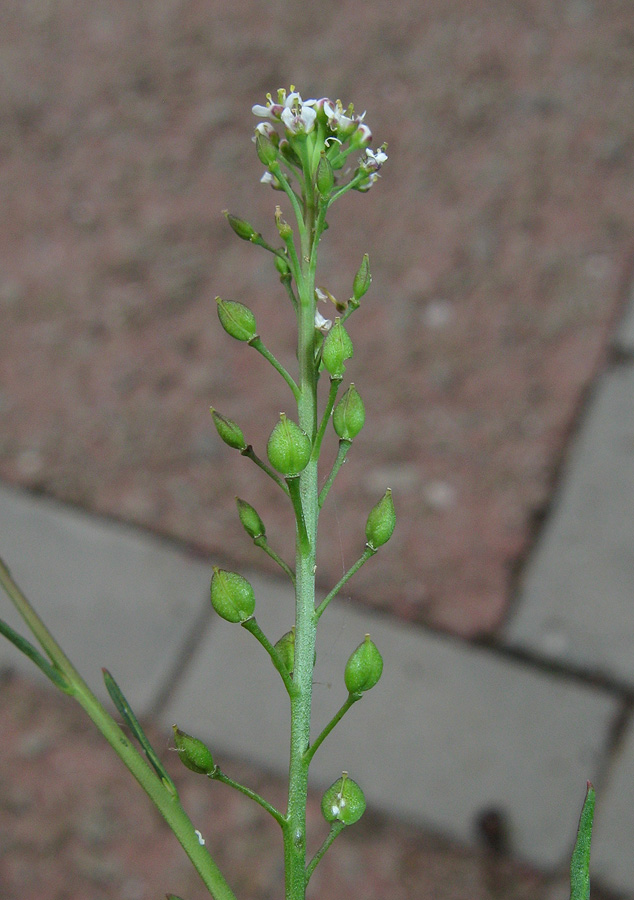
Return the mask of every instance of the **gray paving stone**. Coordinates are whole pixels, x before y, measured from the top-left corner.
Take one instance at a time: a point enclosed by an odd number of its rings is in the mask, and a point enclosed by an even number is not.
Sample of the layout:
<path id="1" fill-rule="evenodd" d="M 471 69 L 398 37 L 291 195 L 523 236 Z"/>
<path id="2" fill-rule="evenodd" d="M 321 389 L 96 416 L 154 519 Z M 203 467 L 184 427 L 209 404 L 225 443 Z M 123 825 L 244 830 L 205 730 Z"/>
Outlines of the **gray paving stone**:
<path id="1" fill-rule="evenodd" d="M 612 764 L 608 777 L 598 785 L 597 802 L 595 817 L 595 832 L 593 836 L 591 858 L 591 876 L 613 890 L 634 896 L 634 854 L 632 850 L 632 836 L 634 832 L 634 723 L 631 722 L 619 751 Z"/>
<path id="2" fill-rule="evenodd" d="M 598 671 L 634 686 L 634 367 L 621 366 L 605 376 L 599 386 L 564 475 L 563 488 L 556 507 L 526 573 L 516 612 L 505 633 L 508 641 L 544 656 L 589 671 Z"/>
<path id="3" fill-rule="evenodd" d="M 349 654 L 369 631 L 386 659 L 383 679 L 348 714 L 317 752 L 311 769 L 315 785 L 326 787 L 345 770 L 361 783 L 371 804 L 469 843 L 473 839 L 473 816 L 493 803 L 507 812 L 518 854 L 543 866 L 564 863 L 571 849 L 586 778 L 595 777 L 603 756 L 606 734 L 617 707 L 608 695 L 531 669 L 488 652 L 333 604 L 320 625 L 314 693 L 314 734 L 318 733 L 346 698 L 342 672 Z M 261 647 L 242 629 L 217 620 L 195 657 L 185 682 L 179 687 L 163 717 L 166 727 L 173 722 L 206 740 L 216 752 L 249 757 L 272 771 L 286 772 L 289 716 L 287 699 L 279 678 Z M 274 584 L 253 579 L 257 599 L 256 616 L 272 641 L 289 628 L 292 620 L 292 599 Z"/>
<path id="4" fill-rule="evenodd" d="M 0 555 L 59 643 L 91 686 L 104 697 L 101 666 L 109 668 L 137 712 L 142 713 L 153 700 L 183 650 L 183 644 L 207 602 L 211 566 L 189 557 L 168 543 L 128 528 L 94 518 L 57 504 L 0 486 Z M 39 670 L 3 638 L 0 642 L 0 665 L 9 664 L 34 677 Z M 0 616 L 29 638 L 29 633 L 6 596 L 0 592 Z"/>

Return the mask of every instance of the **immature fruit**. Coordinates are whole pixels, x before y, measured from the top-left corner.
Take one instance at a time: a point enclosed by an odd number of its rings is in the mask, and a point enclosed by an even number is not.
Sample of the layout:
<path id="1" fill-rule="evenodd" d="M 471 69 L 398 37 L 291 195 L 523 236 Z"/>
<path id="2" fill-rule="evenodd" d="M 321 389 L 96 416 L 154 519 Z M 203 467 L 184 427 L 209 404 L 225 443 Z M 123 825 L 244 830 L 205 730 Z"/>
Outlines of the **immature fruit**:
<path id="1" fill-rule="evenodd" d="M 217 431 L 220 437 L 228 446 L 241 451 L 247 448 L 247 444 L 242 431 L 238 425 L 232 420 L 219 413 L 212 407 L 210 411 Z"/>
<path id="2" fill-rule="evenodd" d="M 200 774 L 210 775 L 214 770 L 215 764 L 211 752 L 203 742 L 196 738 L 182 731 L 175 724 L 173 727 L 176 747 L 181 762 L 190 770 Z"/>
<path id="3" fill-rule="evenodd" d="M 223 211 L 229 224 L 237 235 L 244 240 L 253 241 L 253 239 L 259 236 L 257 232 L 250 223 L 231 214 L 227 211 Z"/>
<path id="4" fill-rule="evenodd" d="M 353 284 L 353 296 L 355 301 L 359 301 L 362 296 L 366 293 L 370 285 L 372 279 L 369 268 L 369 258 L 367 252 L 363 258 L 361 265 L 355 276 Z"/>
<path id="5" fill-rule="evenodd" d="M 345 771 L 340 778 L 324 793 L 321 804 L 322 813 L 327 822 L 341 821 L 346 825 L 354 824 L 362 815 L 366 807 L 366 802 L 363 792 L 357 783 L 348 777 Z"/>
<path id="6" fill-rule="evenodd" d="M 364 640 L 349 657 L 345 670 L 344 679 L 347 690 L 352 694 L 363 693 L 376 685 L 381 676 L 383 668 L 383 659 L 377 647 L 370 639 L 367 633 Z"/>
<path id="7" fill-rule="evenodd" d="M 227 621 L 234 623 L 241 623 L 252 616 L 255 608 L 255 600 L 253 588 L 247 580 L 237 573 L 226 571 L 214 566 L 210 590 L 212 606 L 219 616 Z"/>
<path id="8" fill-rule="evenodd" d="M 292 477 L 297 475 L 307 466 L 311 452 L 311 444 L 307 435 L 296 423 L 289 419 L 282 413 L 279 421 L 271 433 L 267 445 L 267 453 L 272 466 L 285 477 Z"/>
<path id="9" fill-rule="evenodd" d="M 384 496 L 375 506 L 371 511 L 366 522 L 366 538 L 370 549 L 375 550 L 389 540 L 394 530 L 396 519 L 391 489 L 388 488 Z"/>
<path id="10" fill-rule="evenodd" d="M 322 153 L 318 164 L 316 176 L 316 182 L 317 188 L 322 198 L 328 199 L 332 192 L 334 185 L 334 175 L 332 165 L 324 153 Z"/>
<path id="11" fill-rule="evenodd" d="M 265 527 L 263 522 L 256 510 L 249 504 L 245 501 L 237 497 L 236 500 L 240 521 L 248 535 L 255 540 L 259 537 L 265 536 Z"/>
<path id="12" fill-rule="evenodd" d="M 322 360 L 325 367 L 331 376 L 338 377 L 342 377 L 345 371 L 345 361 L 353 356 L 354 351 L 352 342 L 346 330 L 337 317 L 334 324 L 326 336 L 324 340 L 322 351 Z"/>
<path id="13" fill-rule="evenodd" d="M 219 319 L 226 332 L 235 339 L 241 341 L 248 341 L 257 335 L 256 318 L 250 309 L 241 303 L 234 301 L 225 301 L 218 297 L 216 299 Z"/>
<path id="14" fill-rule="evenodd" d="M 293 626 L 290 631 L 286 632 L 274 645 L 283 663 L 285 668 L 289 675 L 293 675 L 295 651 L 295 627 Z"/>
<path id="15" fill-rule="evenodd" d="M 339 438 L 351 441 L 356 437 L 363 427 L 365 420 L 365 410 L 363 402 L 355 387 L 352 383 L 335 407 L 333 414 L 333 427 Z"/>

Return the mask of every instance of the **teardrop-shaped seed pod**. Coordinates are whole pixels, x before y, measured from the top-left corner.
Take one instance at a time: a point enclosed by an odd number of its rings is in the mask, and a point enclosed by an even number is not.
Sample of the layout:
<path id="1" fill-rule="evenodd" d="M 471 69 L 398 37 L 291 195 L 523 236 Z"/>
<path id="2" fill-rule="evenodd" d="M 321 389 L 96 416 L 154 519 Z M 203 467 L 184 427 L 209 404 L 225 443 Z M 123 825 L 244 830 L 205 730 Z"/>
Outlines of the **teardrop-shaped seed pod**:
<path id="1" fill-rule="evenodd" d="M 247 444 L 242 431 L 238 425 L 232 420 L 219 413 L 212 407 L 210 410 L 212 415 L 213 421 L 220 438 L 229 446 L 240 451 L 246 449 Z"/>
<path id="2" fill-rule="evenodd" d="M 322 813 L 327 822 L 331 823 L 337 821 L 342 822 L 346 825 L 354 824 L 362 815 L 366 807 L 365 797 L 359 785 L 344 772 L 341 777 L 324 793 L 321 804 Z"/>
<path id="3" fill-rule="evenodd" d="M 181 762 L 189 769 L 199 774 L 209 775 L 215 770 L 215 764 L 211 752 L 203 742 L 196 738 L 180 730 L 177 725 L 173 725 L 176 748 Z"/>
<path id="4" fill-rule="evenodd" d="M 266 533 L 264 524 L 261 518 L 253 506 L 240 498 L 236 497 L 236 502 L 240 521 L 248 535 L 255 540 L 259 537 L 265 536 Z"/>
<path id="5" fill-rule="evenodd" d="M 348 660 L 345 669 L 344 679 L 347 690 L 352 694 L 362 693 L 377 685 L 383 670 L 383 659 L 376 645 L 371 641 L 370 636 L 366 634 L 364 641 L 357 647 Z"/>
<path id="6" fill-rule="evenodd" d="M 338 377 L 342 377 L 345 371 L 345 361 L 353 356 L 354 351 L 352 341 L 343 325 L 337 317 L 334 324 L 326 336 L 324 340 L 322 351 L 322 360 L 325 367 L 331 376 Z"/>
<path id="7" fill-rule="evenodd" d="M 394 530 L 396 519 L 394 506 L 391 489 L 388 488 L 384 496 L 375 506 L 371 511 L 366 522 L 366 538 L 370 549 L 375 550 L 389 540 Z"/>
<path id="8" fill-rule="evenodd" d="M 371 283 L 372 277 L 369 268 L 369 258 L 367 252 L 363 258 L 362 262 L 355 276 L 353 284 L 353 294 L 354 300 L 358 302 L 362 296 L 366 293 Z"/>
<path id="9" fill-rule="evenodd" d="M 295 647 L 295 627 L 293 626 L 290 631 L 286 632 L 274 645 L 288 673 L 292 676 L 294 667 Z"/>
<path id="10" fill-rule="evenodd" d="M 219 616 L 227 621 L 234 623 L 241 623 L 254 614 L 255 600 L 253 588 L 246 578 L 236 573 L 213 567 L 213 573 L 210 590 L 212 606 Z"/>
<path id="11" fill-rule="evenodd" d="M 307 466 L 311 452 L 311 444 L 307 435 L 296 423 L 289 419 L 282 413 L 279 421 L 271 433 L 267 445 L 267 454 L 272 466 L 285 477 L 292 477 L 297 475 Z"/>
<path id="12" fill-rule="evenodd" d="M 352 383 L 342 396 L 335 408 L 333 414 L 333 426 L 337 435 L 342 439 L 351 441 L 357 436 L 363 427 L 365 420 L 365 410 L 363 402 L 355 387 Z"/>
<path id="13" fill-rule="evenodd" d="M 236 301 L 225 301 L 218 297 L 216 299 L 219 319 L 224 330 L 235 339 L 241 341 L 248 341 L 257 335 L 256 319 L 252 311 L 243 304 Z"/>

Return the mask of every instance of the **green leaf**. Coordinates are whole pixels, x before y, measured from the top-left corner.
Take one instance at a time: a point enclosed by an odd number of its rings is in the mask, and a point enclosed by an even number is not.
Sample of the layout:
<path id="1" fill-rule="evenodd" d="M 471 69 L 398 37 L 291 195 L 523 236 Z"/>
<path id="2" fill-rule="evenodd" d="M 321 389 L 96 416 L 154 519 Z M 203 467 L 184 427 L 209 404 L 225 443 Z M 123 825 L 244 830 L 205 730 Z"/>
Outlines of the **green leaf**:
<path id="1" fill-rule="evenodd" d="M 68 694 L 72 693 L 72 687 L 70 683 L 60 670 L 53 665 L 39 652 L 35 646 L 9 626 L 6 622 L 0 619 L 0 634 L 4 635 L 19 650 L 32 660 L 43 672 L 59 689 Z"/>
<path id="2" fill-rule="evenodd" d="M 149 741 L 123 693 L 108 670 L 104 667 L 102 671 L 105 685 L 112 700 L 131 732 L 143 749 L 149 762 L 167 789 L 176 797 L 177 791 L 172 780 Z"/>
<path id="3" fill-rule="evenodd" d="M 587 785 L 587 791 L 579 822 L 577 837 L 571 860 L 570 873 L 571 885 L 570 900 L 590 900 L 590 879 L 589 872 L 591 839 L 595 802 L 595 791 L 592 785 L 588 780 Z"/>

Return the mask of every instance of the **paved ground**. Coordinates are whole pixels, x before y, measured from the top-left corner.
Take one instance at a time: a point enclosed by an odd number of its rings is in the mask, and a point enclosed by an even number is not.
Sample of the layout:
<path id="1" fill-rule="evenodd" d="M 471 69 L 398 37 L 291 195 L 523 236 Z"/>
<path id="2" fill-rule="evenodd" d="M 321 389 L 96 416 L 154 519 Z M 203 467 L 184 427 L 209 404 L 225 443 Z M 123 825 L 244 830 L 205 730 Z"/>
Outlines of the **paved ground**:
<path id="1" fill-rule="evenodd" d="M 337 214 L 337 243 L 324 242 L 324 284 L 344 294 L 363 251 L 370 250 L 375 282 L 353 334 L 357 353 L 349 370 L 369 409 L 368 423 L 343 474 L 318 569 L 325 589 L 355 556 L 366 511 L 389 482 L 397 498 L 399 529 L 378 562 L 359 573 L 319 648 L 318 712 L 325 716 L 338 702 L 335 672 L 370 623 L 394 660 L 382 690 L 350 714 L 368 749 L 360 756 L 343 729 L 324 752 L 318 779 L 355 759 L 375 808 L 469 843 L 476 818 L 491 805 L 510 826 L 512 852 L 551 871 L 548 879 L 492 863 L 385 820 L 373 819 L 349 856 L 344 848 L 319 887 L 324 896 L 350 889 L 365 863 L 365 897 L 474 896 L 556 895 L 585 777 L 594 777 L 601 792 L 594 868 L 605 884 L 634 896 L 634 871 L 623 837 L 631 833 L 633 744 L 629 716 L 632 681 L 632 368 L 634 308 L 629 301 L 633 207 L 632 11 L 620 1 L 488 2 L 292 5 L 244 0 L 228 6 L 159 0 L 140 5 L 63 2 L 6 4 L 0 14 L 0 191 L 2 196 L 0 305 L 0 549 L 93 682 L 102 662 L 115 668 L 138 707 L 164 724 L 208 707 L 209 735 L 234 761 L 247 742 L 260 769 L 243 770 L 272 790 L 283 712 L 271 707 L 272 733 L 259 728 L 269 672 L 255 668 L 237 707 L 226 708 L 238 646 L 206 617 L 205 595 L 211 560 L 259 570 L 262 617 L 273 631 L 286 629 L 271 572 L 248 547 L 236 523 L 233 496 L 255 499 L 271 533 L 280 534 L 288 522 L 260 481 L 217 442 L 206 413 L 210 404 L 252 425 L 255 444 L 264 440 L 281 404 L 278 384 L 219 332 L 211 298 L 217 293 L 250 303 L 277 352 L 292 361 L 292 342 L 274 276 L 254 250 L 235 240 L 219 212 L 226 206 L 266 229 L 275 197 L 259 185 L 248 108 L 268 90 L 293 80 L 308 94 L 330 93 L 367 110 L 378 143 L 388 140 L 390 159 L 381 184 Z M 98 748 L 66 708 L 67 729 L 47 711 L 63 709 L 39 690 L 15 681 L 2 686 L 3 714 L 23 779 L 1 775 L 2 835 L 22 823 L 0 856 L 2 895 L 75 900 L 155 896 L 148 872 L 169 856 L 146 820 L 123 831 L 140 837 L 126 847 L 112 822 L 134 814 L 111 799 L 114 782 L 97 775 Z M 279 896 L 259 824 L 238 805 L 217 808 L 199 807 L 201 822 L 215 818 L 241 835 L 234 849 L 218 838 L 229 867 L 245 852 L 261 861 L 243 893 L 255 897 Z M 72 823 L 92 780 L 99 785 L 83 831 Z M 32 779 L 40 769 L 57 773 L 50 807 Z M 67 767 L 78 783 L 72 802 L 53 803 Z M 179 869 L 174 877 L 188 900 L 198 897 Z"/>

